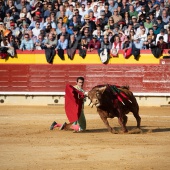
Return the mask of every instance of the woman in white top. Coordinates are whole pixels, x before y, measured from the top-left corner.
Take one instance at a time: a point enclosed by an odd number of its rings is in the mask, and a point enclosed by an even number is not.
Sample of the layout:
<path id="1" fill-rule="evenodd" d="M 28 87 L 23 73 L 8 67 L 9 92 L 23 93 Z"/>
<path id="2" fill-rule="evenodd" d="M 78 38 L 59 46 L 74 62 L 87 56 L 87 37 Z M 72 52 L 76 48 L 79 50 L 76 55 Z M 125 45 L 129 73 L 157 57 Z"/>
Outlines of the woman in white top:
<path id="1" fill-rule="evenodd" d="M 20 15 L 20 17 L 21 19 L 24 15 L 25 13 L 26 18 L 28 18 L 31 22 L 32 18 L 30 12 L 28 12 L 26 7 L 23 7 L 21 10 Z"/>

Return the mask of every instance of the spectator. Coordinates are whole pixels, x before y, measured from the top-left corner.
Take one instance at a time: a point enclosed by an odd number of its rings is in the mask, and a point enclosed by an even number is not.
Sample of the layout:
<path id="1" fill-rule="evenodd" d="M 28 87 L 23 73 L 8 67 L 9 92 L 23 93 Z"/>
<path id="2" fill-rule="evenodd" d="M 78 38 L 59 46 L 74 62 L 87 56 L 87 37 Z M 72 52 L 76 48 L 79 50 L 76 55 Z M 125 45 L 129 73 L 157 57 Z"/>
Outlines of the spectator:
<path id="1" fill-rule="evenodd" d="M 45 48 L 45 45 L 46 41 L 43 36 L 44 35 L 39 34 L 38 37 L 38 38 L 35 43 L 35 49 L 37 50 L 41 50 Z"/>
<path id="2" fill-rule="evenodd" d="M 26 7 L 27 9 L 27 11 L 31 11 L 31 7 L 29 3 L 30 2 L 28 2 L 25 0 L 20 0 L 18 4 L 17 1 L 15 5 L 17 9 L 19 12 L 21 11 L 23 7 Z"/>
<path id="3" fill-rule="evenodd" d="M 100 31 L 100 34 L 103 35 L 104 35 L 103 30 L 102 32 L 101 28 L 99 24 L 97 27 L 96 25 L 96 30 L 93 31 L 92 35 L 96 35 L 97 37 L 97 32 Z M 105 25 L 105 27 L 106 27 L 106 26 Z M 108 29 L 108 26 L 107 27 Z"/>
<path id="4" fill-rule="evenodd" d="M 34 42 L 32 43 L 35 43 L 37 39 L 37 37 L 33 35 L 33 31 L 29 29 L 28 29 L 27 33 L 29 34 L 29 38 Z"/>
<path id="5" fill-rule="evenodd" d="M 114 38 L 114 41 L 112 45 L 111 52 L 111 53 L 113 57 L 117 57 L 119 50 L 122 49 L 122 41 L 121 43 L 120 38 L 117 34 Z"/>
<path id="6" fill-rule="evenodd" d="M 155 35 L 159 34 L 160 32 L 160 27 L 159 29 L 156 23 L 154 24 L 153 25 L 153 31 Z"/>
<path id="7" fill-rule="evenodd" d="M 84 20 L 84 16 L 87 15 L 88 15 L 88 11 L 86 10 L 85 9 L 85 4 L 82 4 L 80 9 L 79 12 L 79 13 L 82 17 L 81 16 L 82 20 L 81 19 L 82 23 Z M 95 16 L 95 12 L 94 10 L 94 14 Z"/>
<path id="8" fill-rule="evenodd" d="M 104 8 L 105 16 L 106 18 L 110 18 L 112 16 L 112 12 L 109 11 L 109 4 L 107 3 L 105 3 Z"/>
<path id="9" fill-rule="evenodd" d="M 15 50 L 20 49 L 20 43 L 21 45 L 20 39 L 15 37 L 13 46 Z"/>
<path id="10" fill-rule="evenodd" d="M 151 35 L 149 35 L 147 40 L 148 41 L 144 42 L 144 45 L 145 49 L 151 49 L 155 47 L 156 47 L 155 42 L 153 40 Z"/>
<path id="11" fill-rule="evenodd" d="M 67 52 L 68 57 L 72 60 L 73 60 L 76 50 L 78 46 L 78 41 L 76 40 L 74 35 L 72 35 L 71 34 L 70 39 L 68 43 Z"/>
<path id="12" fill-rule="evenodd" d="M 144 28 L 140 31 L 142 32 L 138 35 L 139 39 L 143 41 L 143 42 L 147 41 L 147 36 L 145 28 Z"/>
<path id="13" fill-rule="evenodd" d="M 51 64 L 53 63 L 53 60 L 56 53 L 55 50 L 57 44 L 57 40 L 55 36 L 56 35 L 54 35 L 51 33 L 50 33 L 47 40 L 46 40 L 44 44 L 45 46 L 45 53 L 47 62 Z"/>
<path id="14" fill-rule="evenodd" d="M 134 39 L 135 33 L 134 29 L 131 29 L 130 31 L 130 35 L 129 36 L 131 41 L 135 40 Z"/>
<path id="15" fill-rule="evenodd" d="M 89 13 L 90 22 L 91 21 L 95 22 L 97 19 L 94 15 L 94 13 L 95 12 L 91 11 Z"/>
<path id="16" fill-rule="evenodd" d="M 137 20 L 137 17 L 136 16 L 132 16 L 133 27 L 136 28 L 138 28 L 140 26 Z"/>
<path id="17" fill-rule="evenodd" d="M 114 20 L 112 16 L 108 19 L 108 24 L 106 25 L 108 25 L 110 30 L 113 30 L 114 28 Z"/>
<path id="18" fill-rule="evenodd" d="M 20 16 L 21 19 L 23 15 L 26 16 L 26 17 L 29 21 L 30 23 L 32 21 L 32 17 L 30 12 L 26 10 L 28 9 L 25 7 L 24 6 L 21 10 L 19 17 Z"/>
<path id="19" fill-rule="evenodd" d="M 138 15 L 138 13 L 135 9 L 134 11 L 134 7 L 135 6 L 131 5 L 129 7 L 129 13 L 130 17 L 135 16 L 137 17 Z"/>
<path id="20" fill-rule="evenodd" d="M 137 13 L 141 12 L 141 10 L 142 6 L 140 5 L 139 0 L 135 0 L 135 11 L 139 12 Z"/>
<path id="21" fill-rule="evenodd" d="M 104 1 L 100 0 L 98 2 L 98 12 L 105 11 L 104 4 L 103 6 L 103 2 Z"/>
<path id="22" fill-rule="evenodd" d="M 34 48 L 34 44 L 32 40 L 31 38 L 30 40 L 30 37 L 28 33 L 27 32 L 24 36 L 24 38 L 21 42 L 20 49 L 23 50 L 33 50 Z"/>
<path id="23" fill-rule="evenodd" d="M 40 22 L 36 22 L 35 28 L 32 29 L 33 35 L 37 37 L 39 36 L 41 28 L 40 27 Z"/>
<path id="24" fill-rule="evenodd" d="M 157 44 L 160 36 L 163 36 L 164 43 L 165 41 L 167 44 L 168 40 L 168 36 L 165 32 L 165 29 L 161 29 L 160 32 L 161 33 L 157 35 L 156 40 L 156 44 Z"/>
<path id="25" fill-rule="evenodd" d="M 118 8 L 116 9 L 118 9 L 121 16 L 123 16 L 125 12 L 128 12 L 129 10 L 129 5 L 127 4 L 127 0 L 122 0 L 121 4 L 120 2 Z M 115 9 L 114 10 L 115 12 Z"/>
<path id="26" fill-rule="evenodd" d="M 10 11 L 11 15 L 12 18 L 13 16 L 13 18 L 16 22 L 19 18 L 19 14 L 15 6 L 12 6 L 9 11 Z"/>
<path id="27" fill-rule="evenodd" d="M 96 19 L 100 16 L 100 12 L 98 10 L 98 5 L 96 3 L 93 8 L 94 15 Z"/>
<path id="28" fill-rule="evenodd" d="M 99 51 L 99 55 L 100 53 L 101 52 L 105 50 L 103 49 L 107 49 L 108 54 L 110 54 L 110 50 L 112 46 L 111 47 L 111 43 L 110 43 L 107 35 L 104 35 L 104 37 L 102 41 L 101 42 L 101 47 Z"/>
<path id="29" fill-rule="evenodd" d="M 125 35 L 128 36 L 130 35 L 130 31 L 131 31 L 133 27 L 133 23 L 131 22 L 129 22 L 128 26 L 129 27 L 125 29 L 124 32 Z"/>
<path id="30" fill-rule="evenodd" d="M 147 37 L 150 37 L 153 42 L 155 43 L 156 42 L 156 34 L 154 34 L 154 32 L 152 28 L 151 29 L 149 29 L 148 36 Z M 147 38 L 148 39 L 148 38 Z"/>
<path id="31" fill-rule="evenodd" d="M 16 36 L 18 34 L 19 28 L 14 25 L 16 25 L 13 21 L 11 22 L 10 23 L 10 29 L 12 33 L 12 35 Z"/>
<path id="32" fill-rule="evenodd" d="M 90 19 L 89 15 L 85 15 L 84 20 L 84 22 L 82 26 L 88 26 L 89 27 L 89 31 L 92 32 L 96 29 L 96 26 L 94 22 L 92 21 L 90 21 Z"/>
<path id="33" fill-rule="evenodd" d="M 122 20 L 122 16 L 118 14 L 118 9 L 115 9 L 114 12 L 113 16 L 112 16 L 114 20 L 114 23 L 116 23 L 121 20 Z"/>
<path id="34" fill-rule="evenodd" d="M 46 21 L 43 25 L 44 30 L 46 28 L 48 24 L 50 24 L 52 28 L 56 29 L 56 24 L 53 20 L 52 22 L 50 17 L 48 17 L 47 16 Z"/>
<path id="35" fill-rule="evenodd" d="M 163 49 L 161 50 L 167 49 L 167 46 L 168 48 L 166 41 L 165 43 L 164 38 L 165 37 L 161 36 L 160 35 L 159 40 L 157 43 L 158 48 Z"/>
<path id="36" fill-rule="evenodd" d="M 136 34 L 134 37 L 134 42 L 132 44 L 132 48 L 139 49 L 143 49 L 143 41 L 139 39 L 139 38 Z"/>
<path id="37" fill-rule="evenodd" d="M 58 38 L 59 40 L 61 35 L 62 35 L 66 38 L 64 39 L 68 39 L 66 40 L 68 41 L 70 37 L 71 36 L 67 33 L 66 28 L 64 25 L 61 30 L 61 32 L 62 33 L 58 34 Z"/>
<path id="38" fill-rule="evenodd" d="M 113 14 L 113 11 L 118 8 L 118 3 L 116 1 L 112 0 L 108 0 L 109 7 L 109 11 Z"/>
<path id="39" fill-rule="evenodd" d="M 57 35 L 61 33 L 62 31 L 62 24 L 63 23 L 59 22 L 58 21 L 56 31 Z"/>
<path id="40" fill-rule="evenodd" d="M 44 13 L 43 17 L 46 19 L 48 17 L 50 17 L 50 13 L 53 11 L 53 7 L 52 4 L 49 4 L 47 9 Z"/>
<path id="41" fill-rule="evenodd" d="M 170 18 L 170 17 L 165 9 L 162 11 L 162 21 L 166 24 L 169 22 Z"/>
<path id="42" fill-rule="evenodd" d="M 162 27 L 163 29 L 165 24 L 162 20 L 162 17 L 160 16 L 158 17 L 157 18 L 157 24 L 158 28 L 162 29 Z"/>
<path id="43" fill-rule="evenodd" d="M 127 26 L 131 21 L 132 24 L 130 17 L 129 12 L 125 12 L 123 16 L 123 18 Z"/>
<path id="44" fill-rule="evenodd" d="M 148 34 L 148 30 L 149 29 L 145 28 L 143 23 L 140 23 L 140 27 L 138 29 L 137 27 L 136 34 L 138 37 L 141 35 L 143 29 L 145 29 L 145 33 Z"/>
<path id="45" fill-rule="evenodd" d="M 152 21 L 151 23 L 150 17 L 146 17 L 146 22 L 144 23 L 144 27 L 148 29 L 152 28 L 153 26 Z"/>
<path id="46" fill-rule="evenodd" d="M 127 58 L 125 59 L 129 58 L 132 53 L 132 42 L 130 41 L 130 37 L 129 36 L 125 36 L 125 38 L 123 42 L 122 41 L 122 46 L 124 58 Z"/>
<path id="47" fill-rule="evenodd" d="M 96 36 L 98 41 L 101 41 L 99 42 L 103 41 L 103 35 L 101 35 L 101 30 L 97 30 L 97 35 Z M 105 28 L 107 26 L 106 24 Z"/>
<path id="48" fill-rule="evenodd" d="M 94 50 L 98 50 L 101 46 L 101 45 L 100 41 L 97 40 L 97 36 L 94 35 L 92 39 L 92 41 L 91 39 L 88 45 L 88 51 L 90 51 L 90 52 Z"/>
<path id="49" fill-rule="evenodd" d="M 70 4 L 68 9 L 66 11 L 66 16 L 67 16 L 69 20 L 73 17 L 74 13 L 74 9 L 73 11 L 74 8 L 72 4 Z"/>

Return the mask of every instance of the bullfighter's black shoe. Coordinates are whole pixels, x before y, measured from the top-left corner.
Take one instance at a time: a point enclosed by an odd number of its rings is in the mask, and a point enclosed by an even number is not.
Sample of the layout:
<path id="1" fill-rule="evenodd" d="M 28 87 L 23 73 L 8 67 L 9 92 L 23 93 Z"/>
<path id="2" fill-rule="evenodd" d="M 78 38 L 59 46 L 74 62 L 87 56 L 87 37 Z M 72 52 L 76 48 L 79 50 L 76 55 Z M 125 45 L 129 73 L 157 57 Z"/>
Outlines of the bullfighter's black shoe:
<path id="1" fill-rule="evenodd" d="M 59 129 L 59 130 L 63 130 L 65 128 L 66 124 L 66 121 Z"/>
<path id="2" fill-rule="evenodd" d="M 55 125 L 57 124 L 55 121 L 51 124 L 50 129 L 51 130 L 53 130 Z"/>

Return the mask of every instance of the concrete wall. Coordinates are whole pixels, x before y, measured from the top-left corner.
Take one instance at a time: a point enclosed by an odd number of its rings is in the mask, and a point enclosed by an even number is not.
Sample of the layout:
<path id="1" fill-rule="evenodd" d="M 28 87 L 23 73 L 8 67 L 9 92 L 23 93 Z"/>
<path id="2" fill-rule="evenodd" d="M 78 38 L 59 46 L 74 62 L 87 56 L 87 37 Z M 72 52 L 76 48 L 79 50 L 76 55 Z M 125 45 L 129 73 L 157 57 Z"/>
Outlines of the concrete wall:
<path id="1" fill-rule="evenodd" d="M 51 96 L 47 95 L 42 96 L 44 95 L 39 96 L 35 95 L 0 95 L 0 106 L 3 105 L 39 105 L 43 106 L 50 105 L 59 105 L 64 104 L 64 96 L 62 95 Z M 170 106 L 170 94 L 169 94 L 162 96 L 147 96 L 136 94 L 135 96 L 139 104 L 139 106 Z M 85 104 L 86 105 L 88 105 L 90 102 L 88 98 Z"/>

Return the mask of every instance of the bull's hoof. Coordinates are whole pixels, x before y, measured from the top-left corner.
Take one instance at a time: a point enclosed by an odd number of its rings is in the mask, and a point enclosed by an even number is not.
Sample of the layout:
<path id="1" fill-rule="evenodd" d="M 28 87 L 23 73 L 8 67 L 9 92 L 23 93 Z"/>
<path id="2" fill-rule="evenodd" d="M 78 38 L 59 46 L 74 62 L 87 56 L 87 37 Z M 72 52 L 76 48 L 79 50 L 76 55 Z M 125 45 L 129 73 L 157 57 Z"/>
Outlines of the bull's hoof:
<path id="1" fill-rule="evenodd" d="M 113 128 L 110 132 L 113 134 L 118 134 L 118 131 L 115 131 Z"/>

